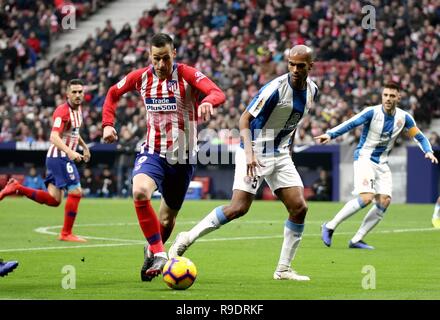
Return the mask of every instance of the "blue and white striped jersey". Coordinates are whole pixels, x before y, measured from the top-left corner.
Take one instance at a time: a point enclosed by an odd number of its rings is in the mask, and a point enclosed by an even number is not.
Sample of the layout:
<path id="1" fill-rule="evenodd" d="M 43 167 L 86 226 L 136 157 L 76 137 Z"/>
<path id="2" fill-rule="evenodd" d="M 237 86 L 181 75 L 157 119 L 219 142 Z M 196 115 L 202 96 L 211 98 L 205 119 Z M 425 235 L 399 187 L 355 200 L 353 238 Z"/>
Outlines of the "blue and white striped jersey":
<path id="1" fill-rule="evenodd" d="M 261 88 L 258 93 L 250 103 L 246 110 L 254 117 L 250 124 L 252 135 L 252 140 L 254 152 L 263 154 L 288 152 L 288 146 L 290 145 L 292 134 L 297 127 L 299 122 L 312 106 L 317 97 L 318 89 L 317 85 L 307 77 L 307 87 L 303 90 L 297 90 L 291 87 L 289 79 L 289 72 L 283 75 L 274 79 Z M 243 143 L 241 142 L 241 146 L 243 149 Z"/>
<path id="2" fill-rule="evenodd" d="M 384 110 L 382 104 L 365 108 L 362 112 L 332 129 L 326 132 L 333 139 L 360 125 L 364 125 L 361 137 L 358 145 L 354 153 L 354 159 L 367 158 L 378 164 L 387 163 L 388 155 L 394 145 L 396 138 L 404 128 L 408 130 L 410 135 L 415 138 L 423 152 L 432 152 L 432 148 L 428 140 L 418 129 L 412 116 L 407 112 L 397 107 L 393 116 L 387 114 Z"/>

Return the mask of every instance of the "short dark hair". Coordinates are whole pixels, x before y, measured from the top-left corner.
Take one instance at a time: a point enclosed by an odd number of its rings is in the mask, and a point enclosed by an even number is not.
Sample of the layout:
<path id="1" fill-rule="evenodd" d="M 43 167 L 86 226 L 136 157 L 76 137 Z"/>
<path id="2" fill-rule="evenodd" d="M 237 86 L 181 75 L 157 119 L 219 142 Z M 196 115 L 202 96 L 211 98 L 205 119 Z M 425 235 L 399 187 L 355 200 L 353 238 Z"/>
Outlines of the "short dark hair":
<path id="1" fill-rule="evenodd" d="M 151 46 L 154 46 L 159 48 L 162 47 L 167 46 L 165 45 L 169 44 L 171 48 L 175 48 L 174 47 L 173 39 L 167 34 L 163 33 L 158 33 L 153 36 L 151 40 Z"/>
<path id="2" fill-rule="evenodd" d="M 398 83 L 391 81 L 389 82 L 388 82 L 384 84 L 384 88 L 394 89 L 395 90 L 400 91 L 400 85 Z"/>
<path id="3" fill-rule="evenodd" d="M 71 79 L 68 83 L 68 87 L 70 87 L 72 85 L 84 85 L 83 81 L 80 79 Z"/>

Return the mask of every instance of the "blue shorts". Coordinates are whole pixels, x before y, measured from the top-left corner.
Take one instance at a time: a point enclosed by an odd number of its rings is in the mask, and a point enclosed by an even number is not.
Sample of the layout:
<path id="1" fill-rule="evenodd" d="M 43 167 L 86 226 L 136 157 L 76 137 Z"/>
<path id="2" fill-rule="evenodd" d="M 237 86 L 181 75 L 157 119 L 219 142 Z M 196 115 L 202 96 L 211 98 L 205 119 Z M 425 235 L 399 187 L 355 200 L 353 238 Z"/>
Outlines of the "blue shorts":
<path id="1" fill-rule="evenodd" d="M 66 157 L 58 158 L 52 158 L 48 157 L 46 160 L 47 176 L 44 182 L 46 187 L 50 184 L 55 185 L 58 189 L 62 189 L 71 190 L 80 187 L 80 179 L 78 171 L 75 163 Z"/>
<path id="2" fill-rule="evenodd" d="M 168 207 L 174 210 L 179 210 L 182 205 L 190 183 L 192 179 L 195 169 L 195 165 L 189 164 L 169 164 L 166 159 L 161 157 L 157 153 L 149 154 L 145 152 L 137 155 L 132 173 L 132 178 L 138 174 L 145 174 L 154 180 L 160 193 Z"/>

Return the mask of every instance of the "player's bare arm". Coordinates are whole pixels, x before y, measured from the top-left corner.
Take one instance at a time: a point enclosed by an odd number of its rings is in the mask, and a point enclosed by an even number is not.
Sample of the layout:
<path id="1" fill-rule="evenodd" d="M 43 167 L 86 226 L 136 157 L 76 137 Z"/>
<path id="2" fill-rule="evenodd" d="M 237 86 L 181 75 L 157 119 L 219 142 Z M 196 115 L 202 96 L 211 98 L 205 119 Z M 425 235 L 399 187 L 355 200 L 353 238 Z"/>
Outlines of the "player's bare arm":
<path id="1" fill-rule="evenodd" d="M 330 135 L 326 134 L 322 134 L 322 135 L 317 136 L 312 139 L 316 140 L 318 143 L 323 144 L 327 144 L 331 139 Z"/>
<path id="2" fill-rule="evenodd" d="M 246 155 L 247 169 L 247 176 L 252 177 L 256 176 L 257 172 L 256 171 L 257 167 L 264 167 L 263 163 L 260 163 L 256 156 L 252 146 L 252 143 L 250 127 L 250 123 L 254 118 L 249 112 L 245 111 L 240 118 L 239 122 L 240 134 L 244 146 L 244 150 Z"/>
<path id="3" fill-rule="evenodd" d="M 83 159 L 86 163 L 89 162 L 89 161 L 91 157 L 90 149 L 89 148 L 85 142 L 82 138 L 83 137 L 79 136 L 79 140 L 78 141 L 79 145 L 83 148 Z"/>
<path id="4" fill-rule="evenodd" d="M 61 134 L 56 131 L 52 131 L 50 137 L 50 142 L 54 144 L 58 149 L 66 153 L 66 154 L 70 160 L 77 162 L 79 162 L 83 160 L 83 155 L 82 155 L 77 152 L 70 149 L 63 141 L 60 135 Z"/>

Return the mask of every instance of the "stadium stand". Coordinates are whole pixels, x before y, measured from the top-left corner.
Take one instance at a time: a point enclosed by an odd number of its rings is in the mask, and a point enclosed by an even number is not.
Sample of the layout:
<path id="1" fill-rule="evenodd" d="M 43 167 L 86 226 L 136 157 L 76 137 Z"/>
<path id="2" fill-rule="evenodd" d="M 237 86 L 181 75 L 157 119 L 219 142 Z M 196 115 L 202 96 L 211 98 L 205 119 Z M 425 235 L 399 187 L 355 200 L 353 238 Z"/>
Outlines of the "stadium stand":
<path id="1" fill-rule="evenodd" d="M 376 0 L 376 29 L 366 32 L 362 27 L 361 5 L 359 1 L 255 1 L 187 1 L 170 0 L 165 10 L 154 9 L 145 11 L 137 23 L 127 24 L 120 30 L 115 30 L 110 21 L 76 48 L 68 46 L 43 68 L 35 68 L 35 59 L 44 59 L 44 54 L 59 30 L 59 0 L 49 4 L 45 1 L 1 1 L 0 22 L 0 79 L 14 79 L 13 92 L 8 94 L 4 85 L 0 85 L 0 142 L 17 141 L 47 141 L 50 128 L 50 116 L 54 107 L 63 101 L 66 81 L 72 77 L 85 79 L 87 94 L 84 109 L 85 125 L 82 133 L 85 141 L 99 143 L 101 138 L 100 112 L 107 89 L 129 71 L 149 64 L 149 40 L 155 32 L 167 32 L 175 37 L 178 60 L 195 66 L 214 79 L 226 93 L 227 101 L 208 124 L 200 124 L 200 128 L 227 129 L 237 128 L 240 115 L 260 87 L 269 80 L 285 72 L 288 67 L 283 60 L 287 49 L 294 45 L 303 43 L 315 48 L 316 62 L 311 75 L 320 88 L 319 101 L 315 110 L 304 118 L 304 122 L 295 139 L 296 144 L 313 143 L 311 138 L 344 121 L 366 106 L 380 103 L 380 90 L 383 82 L 392 79 L 400 82 L 404 90 L 401 105 L 413 115 L 420 128 L 438 144 L 438 128 L 430 124 L 440 117 L 440 7 L 435 0 L 409 1 L 404 5 L 392 0 Z M 144 110 L 141 102 L 134 94 L 127 94 L 120 103 L 117 128 L 121 138 L 120 149 L 126 148 L 125 142 L 136 145 L 145 132 Z M 109 1 L 73 1 L 85 18 Z M 207 136 L 207 140 L 230 144 L 237 144 L 238 136 L 224 129 L 215 138 Z M 356 130 L 339 139 L 334 143 L 352 144 L 358 141 L 360 131 Z M 408 139 L 400 138 L 397 144 L 406 144 Z"/>

